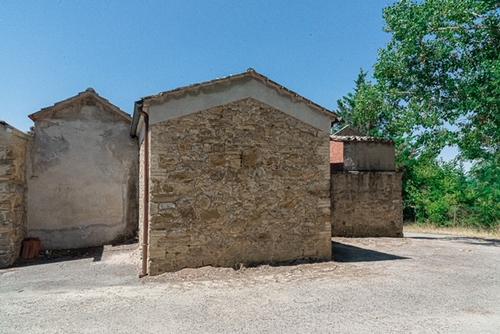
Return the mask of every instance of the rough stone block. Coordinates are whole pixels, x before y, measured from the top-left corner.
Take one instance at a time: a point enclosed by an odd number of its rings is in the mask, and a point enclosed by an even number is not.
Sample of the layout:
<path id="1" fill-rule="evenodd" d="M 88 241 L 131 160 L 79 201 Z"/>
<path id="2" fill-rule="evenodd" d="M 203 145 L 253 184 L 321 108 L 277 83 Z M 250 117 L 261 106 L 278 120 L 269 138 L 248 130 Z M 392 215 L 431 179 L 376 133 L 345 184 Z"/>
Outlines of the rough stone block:
<path id="1" fill-rule="evenodd" d="M 253 99 L 246 99 L 236 102 L 151 125 L 151 171 L 150 236 L 148 266 L 150 275 L 192 267 L 209 265 L 233 267 L 241 264 L 269 263 L 301 259 L 327 260 L 331 258 L 331 233 L 329 191 L 330 187 L 329 162 L 329 137 L 311 126 Z"/>
<path id="2" fill-rule="evenodd" d="M 27 147 L 29 137 L 5 124 L 0 124 L 0 179 L 0 217 L 0 268 L 10 266 L 18 257 L 21 243 L 25 230 L 25 197 L 24 193 L 25 183 L 25 163 Z"/>

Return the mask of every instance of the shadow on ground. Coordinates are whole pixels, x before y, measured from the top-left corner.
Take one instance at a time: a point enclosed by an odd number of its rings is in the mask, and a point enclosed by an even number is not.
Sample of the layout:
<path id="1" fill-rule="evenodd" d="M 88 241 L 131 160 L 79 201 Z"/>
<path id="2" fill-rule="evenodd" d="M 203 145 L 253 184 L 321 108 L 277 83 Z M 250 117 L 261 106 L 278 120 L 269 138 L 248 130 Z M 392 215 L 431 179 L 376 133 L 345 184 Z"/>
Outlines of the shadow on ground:
<path id="1" fill-rule="evenodd" d="M 333 241 L 332 244 L 332 248 L 333 260 L 339 262 L 361 262 L 382 261 L 397 260 L 408 259 L 408 258 L 381 252 L 362 248 Z"/>
<path id="2" fill-rule="evenodd" d="M 130 238 L 128 239 L 118 240 L 108 245 L 92 247 L 72 249 L 50 250 L 41 251 L 37 258 L 27 260 L 19 258 L 12 267 L 22 267 L 52 263 L 93 258 L 93 262 L 98 262 L 102 259 L 104 251 L 104 247 L 122 247 L 128 245 L 134 245 L 138 243 L 137 238 Z"/>
<path id="3" fill-rule="evenodd" d="M 489 246 L 500 247 L 500 240 L 496 239 L 487 239 L 475 237 L 446 236 L 409 236 L 405 238 L 411 239 L 422 240 L 432 240 L 453 241 L 460 242 L 465 244 L 485 246 Z"/>
<path id="4" fill-rule="evenodd" d="M 22 267 L 76 260 L 92 258 L 94 263 L 102 260 L 104 250 L 104 246 L 96 247 L 65 250 L 54 250 L 45 252 L 35 259 L 29 260 L 24 260 L 20 259 L 11 267 Z M 338 242 L 332 241 L 332 252 L 333 256 L 332 260 L 338 262 L 364 262 L 383 261 L 409 259 L 408 258 L 373 250 L 363 248 Z M 270 264 L 272 266 L 287 266 L 315 262 L 307 259 L 296 260 Z M 133 244 L 133 242 L 128 241 L 110 245 L 112 247 L 121 246 L 129 244 Z M 249 267 L 261 265 L 263 263 L 248 264 Z M 423 239 L 431 239 L 433 238 L 421 237 Z M 238 265 L 233 269 L 239 269 Z"/>
<path id="5" fill-rule="evenodd" d="M 12 267 L 21 267 L 37 265 L 60 262 L 78 260 L 82 259 L 93 258 L 93 263 L 101 260 L 103 253 L 104 249 L 103 245 L 98 247 L 94 247 L 74 249 L 58 250 L 45 251 L 38 257 L 34 259 L 26 260 L 20 258 L 16 262 Z"/>

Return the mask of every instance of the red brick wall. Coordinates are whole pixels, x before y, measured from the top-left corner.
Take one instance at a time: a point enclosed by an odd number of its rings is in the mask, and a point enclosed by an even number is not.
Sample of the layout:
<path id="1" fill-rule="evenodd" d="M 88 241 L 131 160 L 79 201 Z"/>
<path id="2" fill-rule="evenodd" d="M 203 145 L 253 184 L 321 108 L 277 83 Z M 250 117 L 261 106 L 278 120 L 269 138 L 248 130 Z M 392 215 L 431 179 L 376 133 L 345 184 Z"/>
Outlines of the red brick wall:
<path id="1" fill-rule="evenodd" d="M 331 168 L 335 170 L 340 169 L 342 169 L 344 164 L 344 143 L 339 141 L 330 141 L 330 160 Z"/>

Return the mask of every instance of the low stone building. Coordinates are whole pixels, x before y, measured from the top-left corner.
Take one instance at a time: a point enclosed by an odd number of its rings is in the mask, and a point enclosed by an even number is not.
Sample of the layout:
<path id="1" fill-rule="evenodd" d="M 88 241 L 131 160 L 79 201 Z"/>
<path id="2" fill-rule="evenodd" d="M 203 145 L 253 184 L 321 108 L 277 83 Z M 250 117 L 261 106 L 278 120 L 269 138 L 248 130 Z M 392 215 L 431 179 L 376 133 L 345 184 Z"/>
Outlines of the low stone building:
<path id="1" fill-rule="evenodd" d="M 26 233 L 26 217 L 25 200 L 26 196 L 25 177 L 25 165 L 29 136 L 11 126 L 4 122 L 0 121 L 0 268 L 9 266 L 14 263 L 18 256 L 20 251 L 22 241 Z"/>
<path id="2" fill-rule="evenodd" d="M 332 170 L 349 171 L 395 171 L 395 155 L 394 144 L 390 141 L 372 137 L 360 136 L 343 136 L 336 135 L 331 136 L 330 151 L 330 158 Z"/>
<path id="3" fill-rule="evenodd" d="M 29 116 L 35 122 L 27 169 L 28 207 L 28 236 L 41 239 L 43 247 L 47 249 L 73 248 L 97 246 L 133 235 L 137 225 L 137 187 L 138 171 L 137 142 L 129 136 L 131 120 L 130 116 L 100 96 L 92 88 Z"/>
<path id="4" fill-rule="evenodd" d="M 327 260 L 331 258 L 331 236 L 402 236 L 401 174 L 394 169 L 394 145 L 390 142 L 360 136 L 350 130 L 343 130 L 342 136 L 329 136 L 331 122 L 337 120 L 335 114 L 254 71 L 250 71 L 146 97 L 135 103 L 133 118 L 90 89 L 31 115 L 34 125 L 32 133 L 26 134 L 0 122 L 0 267 L 12 264 L 18 254 L 23 237 L 40 238 L 45 249 L 60 249 L 99 246 L 132 236 L 138 228 L 142 258 L 142 274 L 154 275 L 187 267 L 214 266 L 287 262 L 300 259 Z"/>
<path id="5" fill-rule="evenodd" d="M 334 114 L 259 74 L 251 70 L 241 74 L 186 87 L 144 98 L 136 103 L 131 134 L 139 138 L 140 152 L 141 243 L 143 254 L 143 274 L 153 275 L 186 267 L 217 266 L 279 262 L 300 259 L 331 259 L 329 131 Z"/>
<path id="6" fill-rule="evenodd" d="M 333 135 L 330 142 L 331 183 L 332 219 L 332 236 L 347 237 L 403 237 L 402 196 L 402 174 L 396 171 L 394 145 L 392 141 L 362 136 L 345 136 Z"/>

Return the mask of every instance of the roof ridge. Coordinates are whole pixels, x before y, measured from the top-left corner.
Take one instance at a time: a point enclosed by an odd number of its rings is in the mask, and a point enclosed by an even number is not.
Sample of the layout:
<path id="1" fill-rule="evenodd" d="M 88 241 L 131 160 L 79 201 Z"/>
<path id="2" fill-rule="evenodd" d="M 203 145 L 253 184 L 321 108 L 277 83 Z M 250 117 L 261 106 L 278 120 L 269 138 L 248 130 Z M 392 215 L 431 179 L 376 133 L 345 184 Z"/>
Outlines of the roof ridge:
<path id="1" fill-rule="evenodd" d="M 75 95 L 65 99 L 57 102 L 50 106 L 42 108 L 38 111 L 27 116 L 34 121 L 50 111 L 61 109 L 70 104 L 75 102 L 81 98 L 87 96 L 92 97 L 96 99 L 103 104 L 109 108 L 114 112 L 126 120 L 131 121 L 131 116 L 112 103 L 107 99 L 99 95 L 95 89 L 91 87 L 89 87 L 84 90 L 79 92 Z"/>

